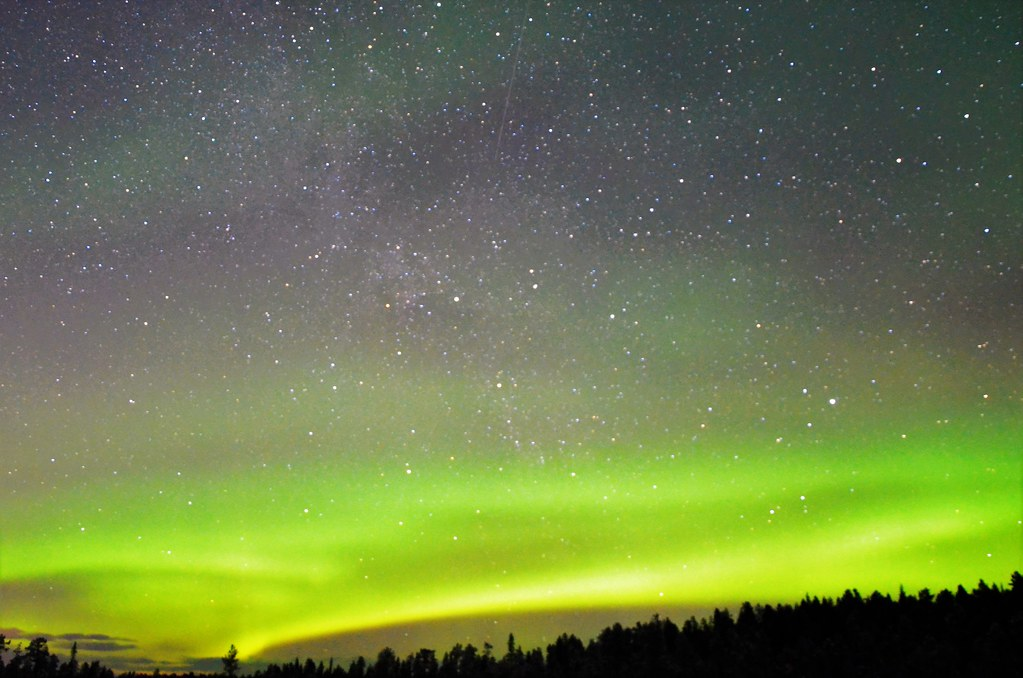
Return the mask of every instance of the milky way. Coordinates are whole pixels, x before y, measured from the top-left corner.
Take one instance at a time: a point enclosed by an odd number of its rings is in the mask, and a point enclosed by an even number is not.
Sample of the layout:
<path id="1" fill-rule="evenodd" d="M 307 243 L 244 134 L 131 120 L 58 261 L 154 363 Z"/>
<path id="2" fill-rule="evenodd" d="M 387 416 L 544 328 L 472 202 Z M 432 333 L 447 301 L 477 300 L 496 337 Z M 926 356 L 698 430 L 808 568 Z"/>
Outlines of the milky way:
<path id="1" fill-rule="evenodd" d="M 500 643 L 512 631 L 527 648 L 602 620 L 842 593 L 1006 581 L 1022 560 L 1020 447 L 1023 260 L 1020 3 L 548 3 L 356 3 L 351 7 L 248 3 L 6 3 L 0 18 L 0 448 L 3 464 L 0 628 L 11 638 L 47 635 L 61 653 L 77 638 L 84 657 L 127 669 L 204 667 L 234 642 L 249 660 L 376 653 L 381 642 L 412 652 L 412 641 Z"/>

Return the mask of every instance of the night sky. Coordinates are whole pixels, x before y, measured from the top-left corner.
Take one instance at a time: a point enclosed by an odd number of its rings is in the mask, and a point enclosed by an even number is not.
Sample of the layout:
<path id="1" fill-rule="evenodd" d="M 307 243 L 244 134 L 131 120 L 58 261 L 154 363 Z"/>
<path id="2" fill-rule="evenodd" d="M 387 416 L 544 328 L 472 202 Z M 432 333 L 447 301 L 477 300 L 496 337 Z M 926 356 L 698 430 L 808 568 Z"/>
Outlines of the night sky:
<path id="1" fill-rule="evenodd" d="M 1023 198 L 1023 6 L 1018 2 L 594 2 L 262 3 L 236 2 L 3 2 L 0 18 L 0 631 L 21 640 L 44 634 L 61 654 L 77 639 L 81 658 L 127 669 L 214 667 L 232 642 L 249 661 L 374 655 L 385 643 L 404 653 L 463 642 L 541 646 L 562 631 L 590 634 L 607 624 L 752 602 L 795 602 L 805 596 L 1006 582 L 1023 561 Z"/>

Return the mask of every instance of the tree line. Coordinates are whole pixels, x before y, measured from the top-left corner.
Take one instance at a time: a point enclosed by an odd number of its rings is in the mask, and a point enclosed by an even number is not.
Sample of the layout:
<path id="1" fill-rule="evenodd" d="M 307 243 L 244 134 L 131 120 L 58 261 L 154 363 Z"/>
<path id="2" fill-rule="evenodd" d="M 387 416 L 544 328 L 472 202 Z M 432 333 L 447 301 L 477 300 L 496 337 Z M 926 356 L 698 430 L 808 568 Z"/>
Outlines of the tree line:
<path id="1" fill-rule="evenodd" d="M 585 643 L 574 635 L 563 634 L 545 648 L 523 649 L 510 634 L 505 651 L 499 657 L 488 642 L 481 648 L 458 644 L 440 656 L 432 649 L 422 649 L 401 659 L 390 647 L 380 651 L 373 662 L 360 657 L 346 666 L 309 660 L 270 665 L 247 674 L 252 678 L 562 678 L 730 676 L 904 676 L 1023 675 L 1023 576 L 1015 571 L 1007 588 L 980 582 L 972 592 L 961 586 L 954 592 L 944 590 L 935 595 L 925 588 L 915 596 L 901 591 L 896 598 L 875 592 L 865 597 L 855 590 L 847 590 L 839 599 L 807 597 L 795 605 L 742 605 L 734 617 L 726 608 L 698 621 L 694 616 L 679 625 L 658 616 L 630 627 L 613 624 Z M 76 646 L 66 662 L 48 651 L 46 638 L 36 638 L 23 650 L 0 635 L 0 675 L 4 678 L 113 678 L 113 672 L 96 662 L 78 664 Z M 236 678 L 240 667 L 235 646 L 231 645 L 219 674 L 162 674 L 162 678 Z M 126 678 L 161 678 L 158 671 L 151 674 L 127 673 Z"/>

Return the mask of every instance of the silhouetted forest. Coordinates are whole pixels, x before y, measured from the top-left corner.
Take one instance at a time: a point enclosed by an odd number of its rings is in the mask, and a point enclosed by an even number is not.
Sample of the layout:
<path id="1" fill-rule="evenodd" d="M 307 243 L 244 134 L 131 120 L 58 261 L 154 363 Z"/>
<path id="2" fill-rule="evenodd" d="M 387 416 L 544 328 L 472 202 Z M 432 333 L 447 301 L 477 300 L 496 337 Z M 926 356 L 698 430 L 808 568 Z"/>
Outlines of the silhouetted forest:
<path id="1" fill-rule="evenodd" d="M 715 610 L 711 618 L 686 620 L 681 626 L 657 616 L 628 628 L 615 624 L 587 643 L 565 633 L 545 649 L 524 650 L 511 635 L 500 657 L 488 643 L 481 650 L 471 645 L 456 645 L 439 657 L 434 650 L 423 649 L 402 659 L 390 648 L 381 649 L 374 662 L 360 657 L 346 667 L 309 660 L 270 665 L 249 675 L 253 678 L 450 678 L 459 677 L 516 678 L 723 676 L 982 676 L 1023 675 L 1023 576 L 1015 572 L 1007 589 L 980 583 L 971 593 L 961 586 L 954 592 L 944 590 L 935 595 L 925 589 L 914 596 L 901 592 L 897 598 L 875 592 L 865 598 L 853 589 L 836 600 L 806 597 L 797 605 L 755 606 L 745 602 L 734 617 L 728 610 Z M 7 678 L 112 678 L 113 672 L 96 662 L 78 664 L 76 649 L 64 663 L 48 651 L 46 638 L 36 638 L 23 649 L 0 636 L 0 676 Z M 206 675 L 234 678 L 240 668 L 233 645 L 223 658 L 224 672 Z M 128 678 L 142 678 L 145 674 L 128 673 Z M 173 678 L 175 674 L 153 674 Z"/>

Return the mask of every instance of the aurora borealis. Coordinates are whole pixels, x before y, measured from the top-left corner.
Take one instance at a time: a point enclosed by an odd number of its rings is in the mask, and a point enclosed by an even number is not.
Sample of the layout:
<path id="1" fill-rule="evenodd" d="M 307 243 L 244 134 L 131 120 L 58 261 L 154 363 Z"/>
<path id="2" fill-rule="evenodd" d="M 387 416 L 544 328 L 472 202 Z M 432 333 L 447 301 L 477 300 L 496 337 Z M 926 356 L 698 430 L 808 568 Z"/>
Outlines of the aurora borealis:
<path id="1" fill-rule="evenodd" d="M 386 642 L 399 651 L 517 638 L 528 647 L 615 621 L 859 590 L 899 591 L 1005 581 L 1023 562 L 1023 339 L 1023 63 L 1020 3 L 898 3 L 444 2 L 423 3 L 5 3 L 0 20 L 0 459 L 0 631 L 19 640 L 45 634 L 59 653 L 77 639 L 83 659 L 139 670 L 213 667 L 232 642 L 249 661 L 372 655 Z"/>

